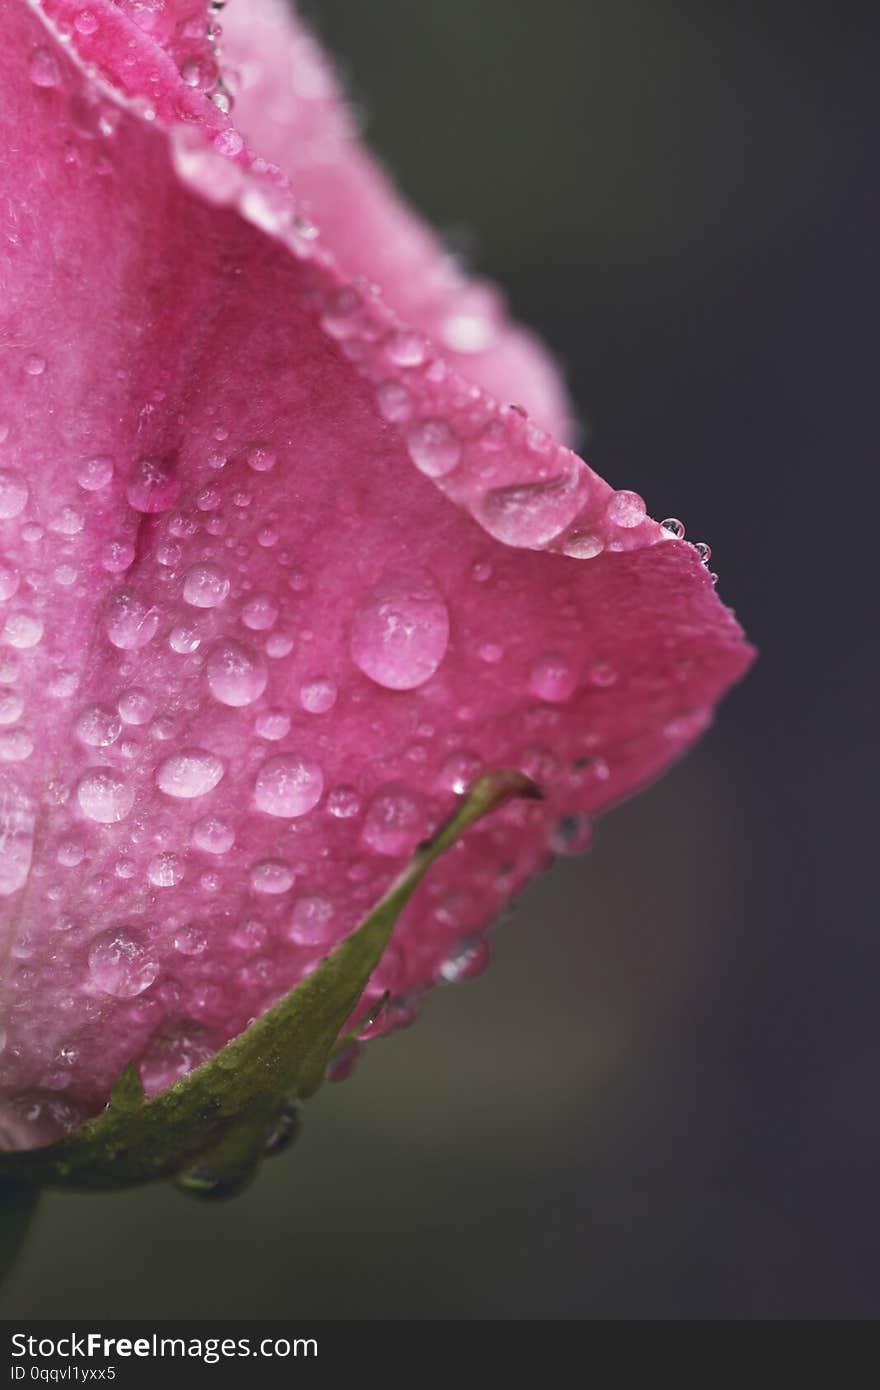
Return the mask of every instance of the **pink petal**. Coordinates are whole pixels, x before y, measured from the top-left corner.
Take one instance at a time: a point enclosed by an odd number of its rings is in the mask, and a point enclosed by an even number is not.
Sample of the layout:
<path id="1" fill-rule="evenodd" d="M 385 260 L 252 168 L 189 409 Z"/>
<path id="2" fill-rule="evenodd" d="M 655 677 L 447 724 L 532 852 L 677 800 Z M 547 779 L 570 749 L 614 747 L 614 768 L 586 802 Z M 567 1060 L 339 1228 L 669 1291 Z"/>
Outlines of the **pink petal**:
<path id="1" fill-rule="evenodd" d="M 400 338 L 411 331 L 379 297 L 346 279 L 332 254 L 341 225 L 314 239 L 285 180 L 251 157 L 224 113 L 179 78 L 173 28 L 166 51 L 109 0 L 93 0 L 94 29 L 76 29 L 78 2 L 0 0 L 4 136 L 0 416 L 0 878 L 5 1050 L 0 1057 L 0 1088 L 10 1100 L 9 1143 L 67 1125 L 100 1104 L 125 1062 L 138 1057 L 149 1090 L 169 1084 L 282 994 L 357 923 L 480 768 L 518 764 L 544 787 L 544 803 L 512 805 L 473 831 L 435 870 L 402 919 L 364 1003 L 389 990 L 398 1001 L 470 968 L 480 931 L 555 849 L 581 847 L 596 813 L 655 776 L 706 728 L 714 704 L 752 658 L 694 549 L 645 518 L 641 499 L 612 489 L 515 409 L 498 405 L 429 344 L 421 364 L 403 365 Z M 412 228 L 353 151 L 332 176 L 340 198 L 350 172 L 367 226 L 394 240 Z M 77 55 L 136 100 L 129 103 L 78 64 Z M 50 24 L 71 25 L 64 45 Z"/>

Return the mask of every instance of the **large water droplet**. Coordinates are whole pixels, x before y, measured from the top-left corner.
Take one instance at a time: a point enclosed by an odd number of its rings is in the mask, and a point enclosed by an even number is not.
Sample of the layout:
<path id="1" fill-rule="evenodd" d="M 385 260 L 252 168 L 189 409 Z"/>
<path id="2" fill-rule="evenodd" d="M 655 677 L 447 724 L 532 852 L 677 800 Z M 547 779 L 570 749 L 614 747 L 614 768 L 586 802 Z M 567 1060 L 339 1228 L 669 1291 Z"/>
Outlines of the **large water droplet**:
<path id="1" fill-rule="evenodd" d="M 321 714 L 327 712 L 334 706 L 337 696 L 337 688 L 335 682 L 325 677 L 319 677 L 305 683 L 300 689 L 300 702 L 304 710 L 314 714 Z"/>
<path id="2" fill-rule="evenodd" d="M 42 638 L 44 630 L 43 620 L 36 615 L 20 611 L 9 615 L 3 627 L 3 640 L 9 645 L 21 650 L 27 650 L 37 645 Z"/>
<path id="3" fill-rule="evenodd" d="M 583 501 L 579 486 L 580 476 L 577 468 L 549 480 L 495 488 L 488 492 L 479 505 L 478 516 L 487 531 L 498 540 L 515 547 L 536 548 L 545 545 L 569 525 L 580 510 Z"/>
<path id="4" fill-rule="evenodd" d="M 23 476 L 17 470 L 7 469 L 0 469 L 0 520 L 7 520 L 18 516 L 23 510 L 27 503 L 29 495 L 28 485 Z"/>
<path id="5" fill-rule="evenodd" d="M 58 86 L 61 80 L 61 71 L 59 63 L 56 57 L 47 47 L 40 45 L 33 50 L 29 58 L 28 70 L 31 82 L 37 87 L 50 88 Z"/>
<path id="6" fill-rule="evenodd" d="M 100 991 L 118 998 L 132 998 L 144 992 L 155 980 L 159 973 L 159 965 L 153 958 L 140 934 L 123 927 L 104 931 L 93 940 L 89 949 L 88 960 L 91 981 Z"/>
<path id="7" fill-rule="evenodd" d="M 157 787 L 167 795 L 180 799 L 193 799 L 207 794 L 217 786 L 224 774 L 224 765 L 219 757 L 202 749 L 188 748 L 175 753 L 161 763 L 157 769 L 155 777 Z"/>
<path id="8" fill-rule="evenodd" d="M 180 484 L 174 475 L 170 463 L 164 460 L 145 458 L 136 463 L 126 488 L 126 498 L 134 510 L 146 514 L 157 514 L 167 511 L 174 505 L 180 492 Z"/>
<path id="9" fill-rule="evenodd" d="M 0 896 L 8 896 L 22 887 L 27 880 L 32 857 L 35 816 L 34 803 L 17 786 L 12 774 L 1 772 L 0 777 Z"/>
<path id="10" fill-rule="evenodd" d="M 383 576 L 354 618 L 349 646 L 353 660 L 366 675 L 378 684 L 393 690 L 413 689 L 425 683 L 437 670 L 445 654 L 449 638 L 449 619 L 447 607 L 434 582 L 426 573 Z"/>
<path id="11" fill-rule="evenodd" d="M 576 675 L 567 659 L 562 656 L 554 654 L 545 654 L 538 658 L 532 666 L 529 675 L 529 687 L 532 693 L 541 699 L 555 703 L 561 703 L 567 701 L 575 691 L 577 680 Z"/>
<path id="12" fill-rule="evenodd" d="M 370 803 L 365 816 L 362 832 L 363 840 L 378 853 L 394 856 L 409 853 L 424 836 L 426 831 L 426 819 L 424 806 L 420 798 L 402 785 L 390 785 L 377 792 Z"/>
<path id="13" fill-rule="evenodd" d="M 319 801 L 323 791 L 324 780 L 321 768 L 314 762 L 298 754 L 288 754 L 271 758 L 264 763 L 258 774 L 255 787 L 254 802 L 258 809 L 270 815 L 283 818 L 294 818 L 307 814 Z"/>
<path id="14" fill-rule="evenodd" d="M 204 852 L 219 856 L 225 854 L 235 844 L 235 831 L 227 822 L 217 817 L 207 816 L 195 823 L 191 832 L 191 842 L 194 847 Z"/>
<path id="15" fill-rule="evenodd" d="M 407 443 L 411 459 L 422 473 L 433 478 L 445 476 L 457 466 L 461 456 L 460 443 L 445 420 L 426 420 L 414 426 L 407 434 Z"/>
<path id="16" fill-rule="evenodd" d="M 104 706 L 94 705 L 83 710 L 76 721 L 75 728 L 76 735 L 84 745 L 94 747 L 108 746 L 115 742 L 121 732 L 122 720 L 116 712 Z"/>
<path id="17" fill-rule="evenodd" d="M 301 898 L 294 904 L 285 934 L 289 940 L 301 945 L 321 945 L 330 941 L 335 934 L 333 924 L 334 910 L 332 902 L 325 895 L 316 893 Z"/>
<path id="18" fill-rule="evenodd" d="M 120 650 L 136 650 L 148 644 L 156 634 L 160 619 L 159 610 L 147 604 L 130 590 L 119 590 L 110 596 L 106 609 L 105 629 L 110 642 Z"/>
<path id="19" fill-rule="evenodd" d="M 254 865 L 250 872 L 250 884 L 255 892 L 268 895 L 278 895 L 287 892 L 294 884 L 295 876 L 291 867 L 287 862 L 280 860 L 263 860 Z"/>
<path id="20" fill-rule="evenodd" d="M 646 512 L 645 501 L 636 493 L 624 489 L 613 494 L 606 505 L 606 515 L 612 523 L 626 529 L 640 525 L 645 520 Z"/>
<path id="21" fill-rule="evenodd" d="M 89 492 L 98 491 L 107 486 L 113 477 L 114 469 L 113 459 L 108 456 L 97 456 L 82 462 L 76 477 L 80 487 Z"/>
<path id="22" fill-rule="evenodd" d="M 207 609 L 216 607 L 224 601 L 229 592 L 230 584 L 225 575 L 214 565 L 206 563 L 193 566 L 186 574 L 183 585 L 183 599 L 189 604 L 195 607 Z"/>
<path id="23" fill-rule="evenodd" d="M 20 717 L 24 708 L 24 699 L 17 690 L 7 687 L 0 687 L 0 725 L 7 725 L 15 723 Z"/>
<path id="24" fill-rule="evenodd" d="M 257 594 L 250 598 L 243 606 L 241 615 L 242 621 L 247 627 L 254 631 L 265 631 L 271 628 L 277 620 L 279 613 L 278 605 L 269 594 Z"/>
<path id="25" fill-rule="evenodd" d="M 263 658 L 241 643 L 230 640 L 215 648 L 208 659 L 206 670 L 208 684 L 212 694 L 219 702 L 232 707 L 242 707 L 253 703 L 265 690 L 268 678 L 268 671 Z"/>
<path id="26" fill-rule="evenodd" d="M 152 697 L 143 690 L 131 689 L 122 693 L 117 702 L 117 708 L 122 719 L 126 724 L 138 726 L 146 723 L 152 716 L 155 706 Z"/>
<path id="27" fill-rule="evenodd" d="M 80 781 L 77 790 L 77 799 L 84 814 L 90 819 L 103 824 L 113 824 L 125 818 L 133 806 L 134 792 L 125 779 L 114 768 L 98 767 L 89 770 Z"/>

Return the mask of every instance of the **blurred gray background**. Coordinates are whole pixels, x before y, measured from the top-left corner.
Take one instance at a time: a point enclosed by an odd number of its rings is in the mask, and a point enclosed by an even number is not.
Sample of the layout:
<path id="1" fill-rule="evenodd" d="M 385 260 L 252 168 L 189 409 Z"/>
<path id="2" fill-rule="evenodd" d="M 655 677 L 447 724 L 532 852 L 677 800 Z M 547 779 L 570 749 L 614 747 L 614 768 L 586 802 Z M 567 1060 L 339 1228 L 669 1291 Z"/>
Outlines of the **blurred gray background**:
<path id="1" fill-rule="evenodd" d="M 655 516 L 677 515 L 712 544 L 722 587 L 763 654 L 698 751 L 650 792 L 611 815 L 587 858 L 558 865 L 495 935 L 495 963 L 480 980 L 435 992 L 414 1029 L 372 1046 L 354 1076 L 309 1104 L 304 1137 L 237 1203 L 204 1208 L 162 1189 L 98 1199 L 51 1197 L 0 1306 L 3 1317 L 620 1318 L 863 1318 L 879 1313 L 876 1083 L 878 946 L 872 780 L 877 653 L 871 522 L 877 443 L 876 24 L 867 5 L 711 5 L 663 0 L 311 0 L 305 7 L 346 72 L 373 141 L 412 198 L 483 271 L 507 285 L 515 311 L 541 331 L 565 365 L 598 472 L 643 494 Z"/>

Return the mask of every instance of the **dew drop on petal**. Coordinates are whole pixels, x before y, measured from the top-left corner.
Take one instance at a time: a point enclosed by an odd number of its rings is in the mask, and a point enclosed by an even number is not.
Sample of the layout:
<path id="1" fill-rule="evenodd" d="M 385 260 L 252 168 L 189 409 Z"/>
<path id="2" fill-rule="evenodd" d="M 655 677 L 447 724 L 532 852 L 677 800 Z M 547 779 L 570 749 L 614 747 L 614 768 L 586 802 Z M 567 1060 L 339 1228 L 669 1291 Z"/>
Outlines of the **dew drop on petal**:
<path id="1" fill-rule="evenodd" d="M 351 630 L 350 649 L 353 660 L 363 673 L 378 684 L 392 690 L 410 690 L 422 685 L 435 673 L 444 657 L 449 641 L 449 617 L 446 605 L 432 579 L 427 574 L 387 575 L 375 587 L 356 615 Z"/>
<path id="2" fill-rule="evenodd" d="M 330 710 L 335 704 L 337 697 L 337 689 L 335 683 L 330 678 L 322 677 L 314 679 L 303 684 L 300 689 L 300 703 L 307 712 L 314 714 L 321 714 Z"/>
<path id="3" fill-rule="evenodd" d="M 434 478 L 445 476 L 457 466 L 461 456 L 460 443 L 446 422 L 438 419 L 422 421 L 407 432 L 407 444 L 411 459 L 418 469 L 427 476 Z"/>
<path id="4" fill-rule="evenodd" d="M 115 742 L 121 732 L 122 720 L 116 712 L 104 706 L 94 705 L 88 707 L 81 712 L 76 721 L 74 731 L 79 740 L 87 746 L 94 747 L 108 746 Z"/>
<path id="5" fill-rule="evenodd" d="M 156 771 L 155 780 L 159 789 L 169 796 L 180 799 L 193 799 L 207 794 L 217 786 L 224 774 L 224 764 L 216 755 L 199 748 L 188 748 L 171 755 L 160 764 Z"/>
<path id="6" fill-rule="evenodd" d="M 621 490 L 613 494 L 606 505 L 606 515 L 609 521 L 618 526 L 625 528 L 631 528 L 639 525 L 645 520 L 646 508 L 644 500 L 637 494 L 631 491 Z"/>
<path id="7" fill-rule="evenodd" d="M 152 716 L 155 706 L 152 697 L 145 691 L 138 689 L 129 689 L 122 693 L 117 702 L 117 708 L 121 718 L 127 725 L 141 725 L 147 722 Z"/>
<path id="8" fill-rule="evenodd" d="M 365 843 L 378 853 L 394 856 L 411 852 L 426 833 L 426 818 L 424 806 L 420 798 L 402 785 L 390 785 L 377 792 L 368 806 L 361 833 Z"/>
<path id="9" fill-rule="evenodd" d="M 83 490 L 91 492 L 98 491 L 107 486 L 113 477 L 114 469 L 113 459 L 108 456 L 96 456 L 82 462 L 77 475 L 77 482 Z"/>
<path id="10" fill-rule="evenodd" d="M 441 786 L 462 796 L 483 770 L 483 760 L 473 751 L 462 749 L 451 754 L 444 762 L 440 770 L 439 782 Z"/>
<path id="11" fill-rule="evenodd" d="M 334 910 L 332 902 L 324 894 L 313 894 L 299 898 L 293 906 L 288 925 L 284 933 L 287 938 L 296 944 L 309 945 L 323 945 L 332 939 L 334 934 L 333 918 Z"/>
<path id="12" fill-rule="evenodd" d="M 153 639 L 159 626 L 160 616 L 158 609 L 147 604 L 130 590 L 117 590 L 108 601 L 105 622 L 105 629 L 110 642 L 120 650 L 136 650 L 146 645 Z"/>
<path id="13" fill-rule="evenodd" d="M 574 692 L 577 682 L 575 673 L 566 658 L 555 654 L 546 654 L 536 659 L 529 672 L 529 690 L 540 699 L 553 703 L 561 703 L 567 701 Z"/>
<path id="14" fill-rule="evenodd" d="M 277 620 L 279 613 L 278 605 L 270 595 L 258 594 L 249 599 L 243 606 L 241 615 L 242 621 L 247 627 L 254 631 L 264 631 L 270 629 Z"/>
<path id="15" fill-rule="evenodd" d="M 280 860 L 263 860 L 253 865 L 250 872 L 250 883 L 254 892 L 267 895 L 278 895 L 287 892 L 294 884 L 295 876 L 291 867 L 287 862 Z"/>
<path id="16" fill-rule="evenodd" d="M 5 601 L 12 597 L 17 592 L 20 582 L 19 572 L 5 563 L 0 563 L 0 601 Z"/>
<path id="17" fill-rule="evenodd" d="M 12 469 L 0 469 L 0 520 L 8 520 L 17 516 L 25 509 L 29 496 L 29 487 L 21 473 Z"/>
<path id="18" fill-rule="evenodd" d="M 265 762 L 257 775 L 254 797 L 254 803 L 257 809 L 275 817 L 294 818 L 307 814 L 318 802 L 323 792 L 324 781 L 322 769 L 315 763 L 299 754 L 288 754 L 274 757 Z"/>
<path id="19" fill-rule="evenodd" d="M 8 645 L 21 650 L 27 650 L 36 646 L 41 641 L 44 631 L 43 620 L 36 615 L 20 611 L 8 616 L 3 629 L 3 639 Z"/>
<path id="20" fill-rule="evenodd" d="M 536 548 L 546 544 L 572 523 L 582 504 L 578 470 L 574 469 L 549 480 L 495 488 L 490 490 L 481 501 L 478 510 L 478 518 L 488 532 L 498 540 L 515 547 Z"/>
<path id="21" fill-rule="evenodd" d="M 133 562 L 135 555 L 134 547 L 129 541 L 119 538 L 114 538 L 104 543 L 101 553 L 101 564 L 103 569 L 109 573 L 121 573 L 128 569 Z"/>
<path id="22" fill-rule="evenodd" d="M 15 723 L 20 717 L 24 708 L 24 699 L 17 690 L 7 687 L 0 687 L 0 725 L 7 725 Z"/>
<path id="23" fill-rule="evenodd" d="M 249 705 L 259 698 L 265 690 L 268 679 L 268 672 L 263 658 L 244 645 L 234 641 L 227 641 L 215 648 L 208 659 L 206 670 L 208 685 L 212 694 L 219 702 L 232 707 L 241 707 Z"/>
<path id="24" fill-rule="evenodd" d="M 182 881 L 185 875 L 184 865 L 180 857 L 170 852 L 163 852 L 153 857 L 147 867 L 147 878 L 154 887 L 168 887 L 175 886 Z"/>
<path id="25" fill-rule="evenodd" d="M 361 798 L 355 787 L 345 785 L 341 785 L 331 789 L 328 793 L 327 800 L 327 811 L 338 819 L 350 819 L 358 815 L 361 809 Z"/>
<path id="26" fill-rule="evenodd" d="M 56 56 L 47 48 L 41 45 L 35 48 L 30 55 L 28 69 L 31 82 L 37 87 L 50 88 L 58 86 L 61 80 L 61 70 Z"/>
<path id="27" fill-rule="evenodd" d="M 279 709 L 269 709 L 260 713 L 255 722 L 255 730 L 259 737 L 272 741 L 276 741 L 285 737 L 290 730 L 292 721 L 290 716 L 284 711 Z"/>
<path id="28" fill-rule="evenodd" d="M 213 855 L 220 856 L 228 852 L 235 843 L 235 831 L 224 819 L 212 816 L 207 816 L 196 822 L 191 829 L 191 842 L 194 848 Z"/>
<path id="29" fill-rule="evenodd" d="M 245 454 L 246 462 L 251 469 L 257 472 L 263 472 L 270 471 L 275 465 L 277 461 L 277 454 L 266 445 L 255 443 L 248 446 Z"/>
<path id="30" fill-rule="evenodd" d="M 566 538 L 563 544 L 563 552 L 570 557 L 580 559 L 586 559 L 595 558 L 604 551 L 604 541 L 593 533 L 574 531 Z"/>
<path id="31" fill-rule="evenodd" d="M 230 586 L 229 579 L 215 566 L 207 563 L 193 566 L 186 574 L 183 584 L 183 597 L 185 602 L 195 607 L 207 609 L 216 607 L 222 603 L 228 595 Z"/>
<path id="32" fill-rule="evenodd" d="M 126 498 L 133 509 L 144 514 L 157 514 L 170 510 L 180 493 L 180 484 L 174 475 L 171 467 L 166 461 L 144 457 L 137 462 L 126 487 Z"/>
<path id="33" fill-rule="evenodd" d="M 114 824 L 124 819 L 132 808 L 134 801 L 134 792 L 122 775 L 110 767 L 91 768 L 81 779 L 77 788 L 77 799 L 81 809 L 88 819 L 104 824 Z"/>
<path id="34" fill-rule="evenodd" d="M 153 984 L 159 973 L 159 965 L 152 957 L 142 936 L 138 933 L 123 927 L 102 932 L 92 942 L 87 956 L 91 983 L 102 992 L 121 999 L 137 997 Z"/>
<path id="35" fill-rule="evenodd" d="M 34 749 L 34 741 L 30 734 L 20 728 L 0 731 L 0 761 L 7 762 L 21 762 L 30 757 Z"/>

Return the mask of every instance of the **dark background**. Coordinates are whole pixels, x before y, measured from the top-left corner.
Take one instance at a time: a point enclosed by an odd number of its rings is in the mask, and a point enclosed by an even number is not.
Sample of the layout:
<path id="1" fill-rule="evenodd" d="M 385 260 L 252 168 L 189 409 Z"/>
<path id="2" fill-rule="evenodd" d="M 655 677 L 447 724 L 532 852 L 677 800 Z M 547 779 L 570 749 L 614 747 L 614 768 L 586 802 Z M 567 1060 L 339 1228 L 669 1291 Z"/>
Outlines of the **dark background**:
<path id="1" fill-rule="evenodd" d="M 416 203 L 509 292 L 516 313 L 539 329 L 564 364 L 580 413 L 590 420 L 589 461 L 615 483 L 642 492 L 655 516 L 681 515 L 692 538 L 711 541 L 722 590 L 762 652 L 700 749 L 653 790 L 608 818 L 590 855 L 535 885 L 496 938 L 496 962 L 482 980 L 435 993 L 414 1030 L 372 1047 L 356 1076 L 310 1103 L 304 1139 L 235 1204 L 204 1209 L 164 1189 L 102 1199 L 50 1198 L 0 1310 L 11 1317 L 702 1318 L 867 1318 L 880 1312 L 876 999 L 879 961 L 871 759 L 877 691 L 873 484 L 877 470 L 877 31 L 868 6 L 676 3 L 672 0 L 313 0 L 305 7 L 347 73 L 375 145 Z"/>

